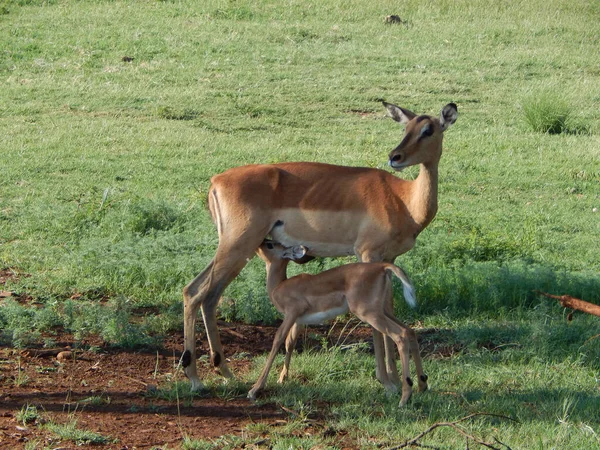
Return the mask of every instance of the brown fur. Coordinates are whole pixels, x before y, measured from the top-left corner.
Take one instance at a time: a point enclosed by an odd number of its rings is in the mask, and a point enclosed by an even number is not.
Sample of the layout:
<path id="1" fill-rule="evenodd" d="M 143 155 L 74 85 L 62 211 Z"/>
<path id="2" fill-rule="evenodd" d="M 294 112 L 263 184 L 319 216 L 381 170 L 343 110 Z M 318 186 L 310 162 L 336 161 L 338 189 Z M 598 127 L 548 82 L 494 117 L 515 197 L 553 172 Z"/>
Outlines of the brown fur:
<path id="1" fill-rule="evenodd" d="M 215 256 L 208 266 L 184 288 L 184 341 L 190 364 L 184 369 L 194 389 L 203 388 L 196 371 L 196 330 L 197 311 L 201 308 L 211 353 L 224 356 L 216 323 L 216 307 L 223 290 L 240 272 L 268 234 L 286 246 L 303 245 L 309 248 L 311 256 L 338 256 L 354 254 L 362 262 L 385 261 L 390 262 L 413 247 L 417 236 L 432 220 L 437 210 L 438 163 L 441 156 L 443 132 L 456 118 L 456 105 L 446 105 L 439 117 L 426 116 L 428 120 L 418 119 L 414 113 L 390 104 L 384 103 L 393 119 L 406 124 L 406 137 L 389 155 L 391 165 L 396 171 L 414 164 L 420 164 L 420 175 L 413 181 L 401 180 L 383 170 L 340 166 L 307 162 L 244 166 L 232 169 L 213 177 L 209 198 L 209 205 L 219 233 L 219 243 Z M 378 377 L 383 383 L 398 382 L 391 341 L 386 341 L 387 373 L 378 370 Z M 383 360 L 383 342 L 380 333 L 374 333 L 377 361 Z M 233 377 L 223 356 L 218 367 L 224 376 Z M 422 136 L 423 127 L 433 127 L 431 135 Z"/>

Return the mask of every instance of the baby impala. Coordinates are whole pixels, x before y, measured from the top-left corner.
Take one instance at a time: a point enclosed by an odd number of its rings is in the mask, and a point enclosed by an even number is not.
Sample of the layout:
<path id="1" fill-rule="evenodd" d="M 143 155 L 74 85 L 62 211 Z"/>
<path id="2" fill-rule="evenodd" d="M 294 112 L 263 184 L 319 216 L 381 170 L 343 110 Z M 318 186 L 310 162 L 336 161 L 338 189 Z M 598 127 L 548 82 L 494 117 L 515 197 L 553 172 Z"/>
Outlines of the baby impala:
<path id="1" fill-rule="evenodd" d="M 255 399 L 257 394 L 264 386 L 276 355 L 285 339 L 286 345 L 286 354 L 284 366 L 279 379 L 280 383 L 286 378 L 291 356 L 300 325 L 319 324 L 349 311 L 381 333 L 392 338 L 398 347 L 402 365 L 402 394 L 399 406 L 405 405 L 411 396 L 413 383 L 410 377 L 409 360 L 412 353 L 418 377 L 419 391 L 427 390 L 427 377 L 423 371 L 417 339 L 414 331 L 396 319 L 393 314 L 393 296 L 391 275 L 393 274 L 402 281 L 405 299 L 412 308 L 416 305 L 414 289 L 406 275 L 398 266 L 386 263 L 355 263 L 340 266 L 315 275 L 303 274 L 287 279 L 286 271 L 289 260 L 300 260 L 308 251 L 304 246 L 285 247 L 273 241 L 264 241 L 257 251 L 258 255 L 265 261 L 267 269 L 267 289 L 271 300 L 278 311 L 284 315 L 283 321 L 276 333 L 271 351 L 261 375 L 248 394 L 248 398 Z M 392 383 L 385 388 L 390 392 L 395 392 L 396 388 Z"/>

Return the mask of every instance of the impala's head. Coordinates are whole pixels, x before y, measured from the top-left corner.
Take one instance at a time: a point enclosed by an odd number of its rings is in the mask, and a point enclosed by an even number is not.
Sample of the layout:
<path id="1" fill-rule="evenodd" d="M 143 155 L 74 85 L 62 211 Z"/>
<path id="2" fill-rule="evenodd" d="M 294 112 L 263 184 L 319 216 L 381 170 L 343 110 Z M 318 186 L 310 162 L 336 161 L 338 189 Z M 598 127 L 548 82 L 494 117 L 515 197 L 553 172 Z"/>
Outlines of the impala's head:
<path id="1" fill-rule="evenodd" d="M 308 249 L 301 245 L 286 247 L 279 243 L 271 240 L 265 239 L 257 250 L 257 255 L 268 264 L 279 263 L 285 262 L 286 266 L 290 259 L 298 264 L 302 264 L 311 260 L 314 258 L 307 255 Z"/>
<path id="2" fill-rule="evenodd" d="M 419 115 L 400 107 L 389 103 L 383 102 L 390 115 L 395 121 L 405 124 L 405 135 L 401 142 L 389 155 L 389 165 L 396 170 L 401 170 L 406 167 L 421 163 L 438 162 L 441 155 L 443 134 L 446 129 L 456 121 L 457 115 L 457 106 L 453 103 L 449 103 L 443 108 L 439 117 L 424 115 Z"/>

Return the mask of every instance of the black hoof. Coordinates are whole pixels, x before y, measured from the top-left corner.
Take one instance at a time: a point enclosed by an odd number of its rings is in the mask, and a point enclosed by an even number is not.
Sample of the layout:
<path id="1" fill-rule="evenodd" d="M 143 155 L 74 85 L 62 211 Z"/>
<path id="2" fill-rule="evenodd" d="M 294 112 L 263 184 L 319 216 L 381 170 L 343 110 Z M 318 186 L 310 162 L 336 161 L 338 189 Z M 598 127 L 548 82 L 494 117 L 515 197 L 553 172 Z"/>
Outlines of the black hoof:
<path id="1" fill-rule="evenodd" d="M 187 368 L 191 363 L 191 353 L 189 350 L 185 350 L 181 357 L 180 361 L 183 368 Z"/>

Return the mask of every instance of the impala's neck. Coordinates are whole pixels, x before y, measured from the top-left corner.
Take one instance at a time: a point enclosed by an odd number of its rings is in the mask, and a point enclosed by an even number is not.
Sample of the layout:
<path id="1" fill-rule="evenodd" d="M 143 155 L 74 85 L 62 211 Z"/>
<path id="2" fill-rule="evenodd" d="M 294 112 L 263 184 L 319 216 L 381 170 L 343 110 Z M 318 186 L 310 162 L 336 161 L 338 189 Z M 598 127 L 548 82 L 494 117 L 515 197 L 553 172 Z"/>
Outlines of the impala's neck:
<path id="1" fill-rule="evenodd" d="M 272 300 L 272 294 L 275 288 L 281 283 L 287 279 L 287 267 L 290 260 L 281 260 L 283 261 L 269 262 L 267 264 L 267 277 L 266 284 L 268 295 Z"/>
<path id="2" fill-rule="evenodd" d="M 437 213 L 438 169 L 438 163 L 421 163 L 418 177 L 413 182 L 413 186 L 412 197 L 408 206 L 411 214 L 416 223 L 423 229 L 431 222 Z"/>

